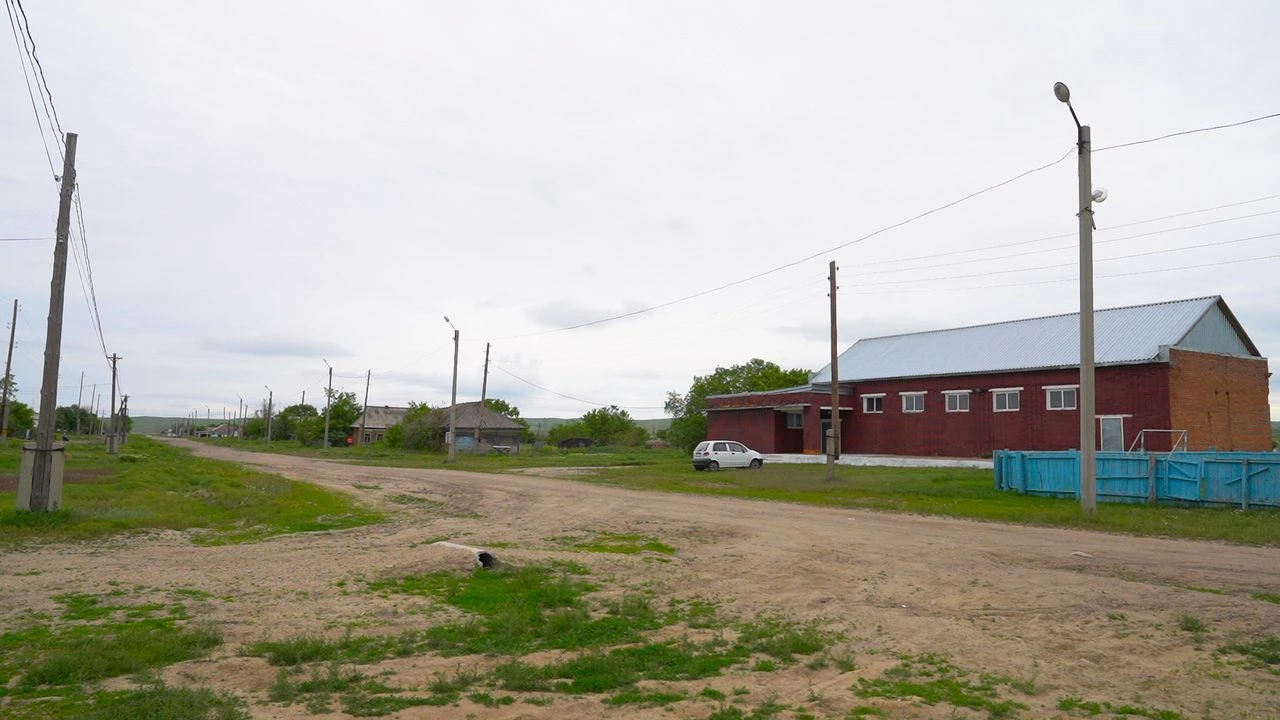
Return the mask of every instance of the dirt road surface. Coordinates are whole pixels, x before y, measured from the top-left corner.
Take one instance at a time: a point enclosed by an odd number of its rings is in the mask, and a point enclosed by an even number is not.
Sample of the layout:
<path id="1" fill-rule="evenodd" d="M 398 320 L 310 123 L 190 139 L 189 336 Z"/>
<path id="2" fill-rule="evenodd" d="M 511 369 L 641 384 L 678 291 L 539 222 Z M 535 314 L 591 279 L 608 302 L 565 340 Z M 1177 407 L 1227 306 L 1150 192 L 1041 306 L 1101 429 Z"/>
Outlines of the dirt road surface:
<path id="1" fill-rule="evenodd" d="M 259 658 L 236 656 L 241 644 L 307 633 L 337 636 L 352 623 L 363 632 L 395 632 L 432 623 L 431 615 L 404 613 L 404 600 L 351 591 L 355 580 L 408 573 L 447 562 L 432 541 L 444 538 L 494 549 L 502 560 L 518 563 L 570 557 L 589 567 L 615 591 L 648 583 L 660 598 L 704 598 L 745 617 L 772 611 L 799 619 L 820 618 L 845 632 L 858 669 L 791 667 L 770 673 L 736 670 L 687 689 L 750 687 L 745 712 L 769 697 L 813 716 L 839 718 L 856 705 L 874 705 L 893 718 L 986 717 L 986 713 L 900 700 L 864 700 L 850 692 L 860 678 L 877 678 L 904 653 L 942 653 L 960 668 L 1024 680 L 1033 693 L 1008 695 L 1028 706 L 1019 718 L 1080 717 L 1056 708 L 1063 697 L 1179 711 L 1185 718 L 1280 718 L 1280 676 L 1216 651 L 1230 642 L 1280 634 L 1280 606 L 1254 595 L 1280 592 L 1280 550 L 697 496 L 637 492 L 544 476 L 365 467 L 188 444 L 199 455 L 228 460 L 351 493 L 394 514 L 386 524 L 345 531 L 288 536 L 248 545 L 200 548 L 174 532 L 8 554 L 0 572 L 0 628 L 21 608 L 54 610 L 53 595 L 70 592 L 103 593 L 132 586 L 139 595 L 189 587 L 212 595 L 198 610 L 221 626 L 227 642 L 212 658 L 171 667 L 166 676 L 173 682 L 202 683 L 248 696 L 256 718 L 338 717 L 265 702 L 275 671 Z M 693 700 L 663 707 L 603 706 L 599 696 L 566 697 L 547 707 L 522 704 L 490 709 L 463 701 L 456 707 L 404 709 L 395 718 L 706 718 L 717 705 Z M 651 535 L 678 549 L 670 563 L 648 556 L 570 552 L 549 540 L 565 534 L 603 531 Z M 422 656 L 384 663 L 394 685 L 415 686 L 471 660 Z M 1179 627 L 1184 615 L 1202 621 L 1209 629 L 1199 634 Z M 404 504 L 409 496 L 441 504 Z M 475 658 L 480 667 L 497 660 Z"/>

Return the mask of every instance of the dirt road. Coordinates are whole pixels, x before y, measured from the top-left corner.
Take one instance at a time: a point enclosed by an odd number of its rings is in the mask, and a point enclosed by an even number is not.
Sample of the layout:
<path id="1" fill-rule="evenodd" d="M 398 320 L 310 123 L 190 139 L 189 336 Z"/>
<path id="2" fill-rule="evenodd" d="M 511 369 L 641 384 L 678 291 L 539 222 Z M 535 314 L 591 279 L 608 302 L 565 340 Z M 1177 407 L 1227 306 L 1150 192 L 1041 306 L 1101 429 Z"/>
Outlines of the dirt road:
<path id="1" fill-rule="evenodd" d="M 1280 677 L 1215 651 L 1230 642 L 1280 634 L 1280 606 L 1253 595 L 1280 592 L 1280 550 L 695 496 L 635 492 L 549 477 L 363 467 L 191 444 L 199 455 L 229 460 L 350 493 L 397 513 L 391 523 L 341 532 L 286 537 L 249 545 L 198 548 L 176 533 L 9 555 L 0 574 L 0 604 L 52 609 L 52 594 L 108 591 L 123 584 L 155 589 L 194 588 L 213 595 L 202 611 L 221 625 L 228 643 L 213 660 L 181 664 L 170 671 L 170 679 L 206 682 L 262 701 L 275 673 L 261 659 L 234 656 L 241 643 L 305 633 L 336 633 L 353 622 L 388 632 L 432 622 L 428 616 L 405 614 L 395 601 L 343 590 L 342 581 L 408 572 L 442 560 L 435 539 L 496 546 L 500 558 L 518 563 L 553 557 L 574 557 L 619 589 L 648 582 L 661 598 L 707 598 L 742 616 L 775 611 L 800 619 L 821 618 L 845 629 L 858 670 L 795 668 L 727 677 L 719 686 L 752 686 L 757 700 L 774 693 L 777 701 L 822 717 L 839 717 L 862 701 L 849 691 L 859 677 L 877 678 L 904 653 L 943 653 L 961 668 L 1024 680 L 1035 691 L 1015 698 L 1029 706 L 1021 717 L 1079 717 L 1056 709 L 1062 697 L 1181 711 L 1186 718 L 1280 718 Z M 660 708 L 606 707 L 595 696 L 537 706 L 424 708 L 402 711 L 397 717 L 593 718 L 598 717 L 707 717 L 713 704 L 679 703 L 671 713 Z M 548 540 L 581 531 L 644 533 L 678 548 L 672 563 L 639 556 L 569 553 Z M 386 664 L 406 686 L 458 666 L 458 660 L 419 656 Z M 981 714 L 905 702 L 876 702 L 892 718 L 986 717 Z M 254 717 L 314 717 L 301 708 L 254 703 Z M 1204 622 L 1207 632 L 1188 632 L 1178 622 L 1184 615 Z M 405 498 L 420 497 L 442 505 L 405 505 Z"/>

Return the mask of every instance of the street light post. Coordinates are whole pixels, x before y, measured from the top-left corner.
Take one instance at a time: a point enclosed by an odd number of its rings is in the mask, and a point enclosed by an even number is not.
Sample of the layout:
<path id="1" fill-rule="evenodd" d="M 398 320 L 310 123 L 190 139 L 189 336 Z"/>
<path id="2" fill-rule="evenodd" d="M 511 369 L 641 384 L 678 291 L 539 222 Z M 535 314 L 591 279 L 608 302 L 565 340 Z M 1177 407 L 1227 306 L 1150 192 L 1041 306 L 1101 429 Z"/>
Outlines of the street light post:
<path id="1" fill-rule="evenodd" d="M 454 327 L 447 315 L 443 317 L 453 330 L 454 351 L 451 400 L 449 418 L 449 432 L 447 462 L 454 463 L 456 456 L 456 410 L 457 378 L 459 343 L 460 335 L 458 329 Z"/>
<path id="2" fill-rule="evenodd" d="M 268 386 L 264 385 L 264 388 L 268 389 L 269 393 L 269 401 L 267 411 L 267 419 L 268 427 L 267 429 L 266 444 L 269 449 L 271 443 L 273 412 L 273 392 Z"/>
<path id="3" fill-rule="evenodd" d="M 332 381 L 333 369 L 326 359 L 322 358 L 328 369 L 328 386 L 326 396 L 325 421 L 324 431 L 323 448 L 328 449 L 330 445 L 329 437 L 330 425 L 330 415 L 332 388 Z"/>
<path id="4" fill-rule="evenodd" d="M 1094 227 L 1092 203 L 1106 200 L 1106 190 L 1093 191 L 1091 177 L 1091 128 L 1081 124 L 1070 102 L 1070 90 L 1064 83 L 1059 82 L 1054 84 L 1054 92 L 1057 99 L 1067 105 L 1078 130 L 1078 219 L 1079 223 L 1080 371 L 1078 407 L 1079 411 L 1080 449 L 1080 500 L 1082 512 L 1087 516 L 1096 512 L 1096 418 L 1094 308 L 1092 235 Z"/>

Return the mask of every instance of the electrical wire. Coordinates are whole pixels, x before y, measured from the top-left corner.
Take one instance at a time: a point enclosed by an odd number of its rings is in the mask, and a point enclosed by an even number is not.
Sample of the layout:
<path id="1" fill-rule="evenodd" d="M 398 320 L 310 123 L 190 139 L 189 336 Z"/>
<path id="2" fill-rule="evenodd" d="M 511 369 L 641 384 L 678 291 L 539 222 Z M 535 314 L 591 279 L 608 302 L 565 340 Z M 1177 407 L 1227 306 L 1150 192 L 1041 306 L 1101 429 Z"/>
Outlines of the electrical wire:
<path id="1" fill-rule="evenodd" d="M 11 238 L 0 238 L 0 242 L 45 242 L 54 240 L 54 238 L 46 237 L 13 237 Z"/>
<path id="2" fill-rule="evenodd" d="M 1280 118 L 1280 113 L 1273 113 L 1240 121 L 1229 123 L 1180 131 L 1142 140 L 1128 142 L 1092 149 L 1094 153 L 1152 143 L 1171 138 L 1237 127 L 1269 119 Z"/>
<path id="3" fill-rule="evenodd" d="M 51 175 L 56 180 L 58 173 L 51 158 L 42 121 L 35 102 L 35 94 L 31 87 L 31 81 L 28 75 L 28 63 L 24 43 L 19 38 L 18 24 L 13 13 L 13 9 L 9 0 L 5 0 L 6 11 L 9 18 L 12 31 L 20 61 L 21 68 L 34 115 L 36 119 L 42 147 L 47 160 Z M 35 72 L 33 67 L 31 74 Z M 54 130 L 51 126 L 50 131 Z"/>
<path id="4" fill-rule="evenodd" d="M 665 408 L 659 406 L 630 406 L 618 405 L 610 403 L 602 403 L 579 398 L 555 391 L 532 382 L 513 373 L 499 366 L 495 363 L 490 363 L 492 367 L 527 385 L 559 397 L 581 403 L 598 407 L 607 407 L 612 406 L 620 409 L 637 410 L 660 410 Z"/>
<path id="5" fill-rule="evenodd" d="M 13 0 L 21 16 L 22 24 L 26 39 L 30 43 L 29 53 L 39 74 L 39 84 L 43 89 L 43 95 L 47 97 L 47 104 L 46 113 L 52 112 L 51 124 L 57 131 L 56 139 L 61 147 L 63 133 L 51 93 L 44 75 L 43 68 L 37 53 L 34 39 L 31 33 L 29 22 L 21 0 Z"/>

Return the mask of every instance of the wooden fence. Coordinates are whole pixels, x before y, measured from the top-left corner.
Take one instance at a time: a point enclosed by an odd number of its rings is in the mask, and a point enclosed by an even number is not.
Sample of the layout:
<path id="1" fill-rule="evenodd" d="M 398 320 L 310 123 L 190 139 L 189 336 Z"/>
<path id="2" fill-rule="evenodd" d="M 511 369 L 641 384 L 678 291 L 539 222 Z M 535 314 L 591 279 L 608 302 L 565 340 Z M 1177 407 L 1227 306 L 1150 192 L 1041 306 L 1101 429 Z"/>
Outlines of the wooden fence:
<path id="1" fill-rule="evenodd" d="M 1280 507 L 1280 453 L 1206 452 L 1145 453 L 1141 452 L 1098 452 L 1097 457 L 1097 500 L 1103 501 L 1190 504 L 1194 505 L 1250 507 Z M 1036 495 L 1063 497 L 1079 497 L 1079 451 L 1019 451 L 1001 450 L 994 454 L 994 476 L 996 489 Z"/>

